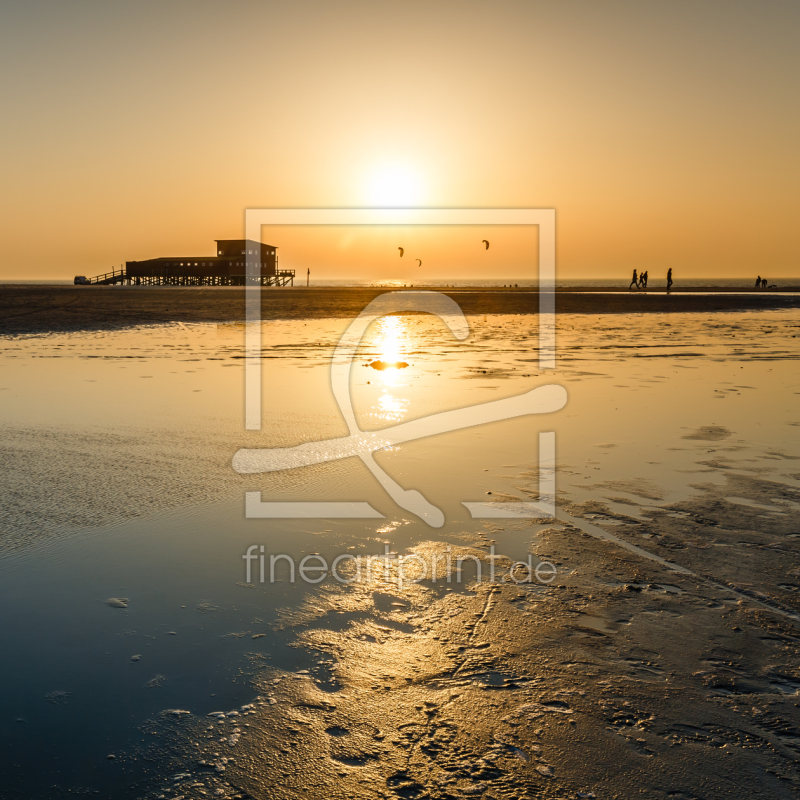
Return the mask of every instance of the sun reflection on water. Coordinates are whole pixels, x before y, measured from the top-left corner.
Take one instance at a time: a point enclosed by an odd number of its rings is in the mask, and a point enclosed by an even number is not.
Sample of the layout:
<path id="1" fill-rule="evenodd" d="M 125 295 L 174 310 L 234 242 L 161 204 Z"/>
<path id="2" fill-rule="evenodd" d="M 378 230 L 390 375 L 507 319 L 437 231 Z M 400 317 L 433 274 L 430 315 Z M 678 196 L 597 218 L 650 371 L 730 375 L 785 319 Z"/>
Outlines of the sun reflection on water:
<path id="1" fill-rule="evenodd" d="M 404 360 L 401 356 L 407 349 L 408 332 L 402 317 L 392 316 L 382 317 L 378 322 L 378 329 L 376 333 L 375 349 L 379 360 L 391 364 L 400 362 Z M 385 371 L 388 373 L 397 371 L 391 368 Z"/>
<path id="2" fill-rule="evenodd" d="M 404 318 L 397 316 L 385 316 L 376 322 L 376 329 L 372 346 L 376 361 L 384 365 L 378 372 L 384 390 L 379 398 L 373 414 L 374 418 L 394 423 L 404 418 L 409 402 L 390 391 L 404 385 L 401 368 L 393 365 L 406 364 L 409 348 L 409 334 Z"/>
<path id="3" fill-rule="evenodd" d="M 398 421 L 404 417 L 408 402 L 391 395 L 385 388 L 383 393 L 379 399 L 378 404 L 379 413 L 376 416 L 381 419 L 388 421 Z"/>
<path id="4" fill-rule="evenodd" d="M 381 371 L 381 378 L 384 385 L 389 386 L 398 386 L 399 369 L 397 365 L 406 364 L 409 349 L 408 330 L 404 320 L 400 317 L 389 316 L 379 319 L 374 344 L 374 350 L 376 354 L 376 360 L 382 362 L 386 365 Z"/>

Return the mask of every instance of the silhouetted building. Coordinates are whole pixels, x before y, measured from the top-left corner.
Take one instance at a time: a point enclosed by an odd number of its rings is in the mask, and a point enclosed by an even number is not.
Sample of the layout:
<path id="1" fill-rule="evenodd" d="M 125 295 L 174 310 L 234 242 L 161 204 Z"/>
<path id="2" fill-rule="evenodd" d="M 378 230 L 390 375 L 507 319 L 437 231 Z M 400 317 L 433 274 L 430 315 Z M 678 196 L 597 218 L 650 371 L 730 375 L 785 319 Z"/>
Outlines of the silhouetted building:
<path id="1" fill-rule="evenodd" d="M 230 286 L 243 285 L 248 282 L 248 276 L 255 278 L 254 283 L 266 286 L 285 286 L 293 283 L 295 270 L 279 270 L 277 251 L 275 246 L 254 241 L 238 240 L 216 240 L 216 256 L 176 256 L 126 262 L 125 268 L 87 279 L 83 276 L 76 276 L 74 283 L 78 285 L 110 285 L 114 284 L 192 286 Z"/>
<path id="2" fill-rule="evenodd" d="M 164 283 L 178 285 L 243 285 L 248 272 L 248 261 L 255 261 L 261 283 L 269 285 L 285 285 L 293 280 L 294 270 L 278 270 L 277 247 L 251 240 L 216 240 L 216 256 L 176 256 L 126 262 L 125 277 L 133 284 Z"/>

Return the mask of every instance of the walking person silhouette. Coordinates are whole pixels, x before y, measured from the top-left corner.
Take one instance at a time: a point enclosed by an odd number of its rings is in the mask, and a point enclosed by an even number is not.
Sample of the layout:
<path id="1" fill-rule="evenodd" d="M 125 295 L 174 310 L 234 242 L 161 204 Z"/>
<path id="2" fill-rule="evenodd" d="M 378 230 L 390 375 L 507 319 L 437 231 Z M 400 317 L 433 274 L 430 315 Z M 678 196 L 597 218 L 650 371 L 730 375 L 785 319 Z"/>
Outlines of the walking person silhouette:
<path id="1" fill-rule="evenodd" d="M 755 284 L 755 288 L 761 288 L 761 276 L 759 275 L 756 280 Z"/>
<path id="2" fill-rule="evenodd" d="M 634 287 L 635 285 L 638 289 L 638 278 L 637 271 L 635 268 L 633 271 L 632 280 L 630 284 L 629 289 Z"/>
<path id="3" fill-rule="evenodd" d="M 671 267 L 668 271 L 667 276 L 667 292 L 669 292 L 673 284 L 672 275 L 672 269 Z"/>

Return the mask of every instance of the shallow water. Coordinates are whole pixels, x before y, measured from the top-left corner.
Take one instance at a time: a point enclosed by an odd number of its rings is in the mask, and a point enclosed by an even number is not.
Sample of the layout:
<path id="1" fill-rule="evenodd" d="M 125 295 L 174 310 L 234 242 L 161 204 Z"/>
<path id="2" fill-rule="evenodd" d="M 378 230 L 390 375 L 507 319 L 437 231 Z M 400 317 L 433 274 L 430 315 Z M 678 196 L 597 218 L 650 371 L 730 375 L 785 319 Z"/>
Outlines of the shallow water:
<path id="1" fill-rule="evenodd" d="M 317 584 L 247 580 L 243 555 L 251 545 L 298 559 L 308 555 L 441 554 L 446 546 L 525 559 L 535 535 L 553 522 L 473 520 L 463 502 L 538 498 L 538 432 L 556 431 L 557 488 L 568 519 L 578 504 L 597 501 L 624 520 L 586 513 L 584 523 L 625 525 L 735 474 L 759 476 L 800 487 L 796 368 L 798 311 L 715 314 L 559 316 L 557 369 L 539 371 L 534 317 L 475 317 L 467 341 L 456 342 L 441 323 L 424 316 L 394 316 L 375 323 L 354 363 L 351 391 L 359 423 L 365 431 L 519 393 L 550 382 L 565 386 L 570 397 L 564 410 L 429 437 L 376 453 L 376 461 L 405 489 L 415 488 L 446 513 L 445 526 L 436 530 L 395 505 L 357 458 L 261 475 L 237 475 L 230 463 L 240 447 L 286 447 L 347 434 L 328 381 L 330 357 L 347 320 L 265 323 L 263 347 L 264 424 L 261 431 L 244 431 L 244 327 L 237 325 L 175 325 L 106 333 L 6 338 L 0 352 L 0 394 L 4 411 L 0 609 L 4 642 L 0 736 L 7 797 L 47 797 L 82 787 L 135 798 L 177 762 L 149 750 L 149 720 L 163 721 L 165 709 L 187 710 L 194 716 L 233 709 L 253 700 L 252 678 L 267 665 L 290 673 L 309 669 L 323 689 L 336 692 L 325 657 L 297 644 L 298 631 L 364 623 L 403 626 L 434 596 L 467 591 L 476 569 L 466 561 L 462 579 L 399 583 L 396 570 L 330 597 L 331 578 Z M 368 502 L 385 517 L 381 520 L 246 520 L 243 494 L 257 491 L 269 501 L 327 500 Z M 749 500 L 731 497 L 767 514 L 794 510 L 782 499 Z M 404 369 L 372 369 L 374 361 L 409 363 Z M 127 609 L 107 605 L 109 598 L 128 598 Z M 486 673 L 490 685 L 506 679 Z"/>

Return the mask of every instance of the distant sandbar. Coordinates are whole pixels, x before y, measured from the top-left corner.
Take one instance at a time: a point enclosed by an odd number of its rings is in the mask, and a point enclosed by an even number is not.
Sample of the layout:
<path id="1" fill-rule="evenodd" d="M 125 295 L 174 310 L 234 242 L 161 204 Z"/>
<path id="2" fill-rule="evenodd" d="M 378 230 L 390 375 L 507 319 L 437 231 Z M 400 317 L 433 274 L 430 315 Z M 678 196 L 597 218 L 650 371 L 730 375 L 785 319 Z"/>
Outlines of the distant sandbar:
<path id="1" fill-rule="evenodd" d="M 7 285 L 0 287 L 0 335 L 84 330 L 115 329 L 144 324 L 244 321 L 245 316 L 245 292 L 244 288 L 89 287 L 54 285 Z M 800 308 L 800 293 L 773 291 L 751 292 L 710 287 L 673 290 L 668 296 L 662 289 L 634 291 L 572 287 L 556 291 L 556 311 L 562 314 L 705 312 Z M 353 318 L 376 296 L 395 289 L 351 287 L 265 288 L 261 294 L 262 319 Z M 486 314 L 537 314 L 539 305 L 537 289 L 519 288 L 453 287 L 438 289 L 454 299 L 468 316 Z"/>

